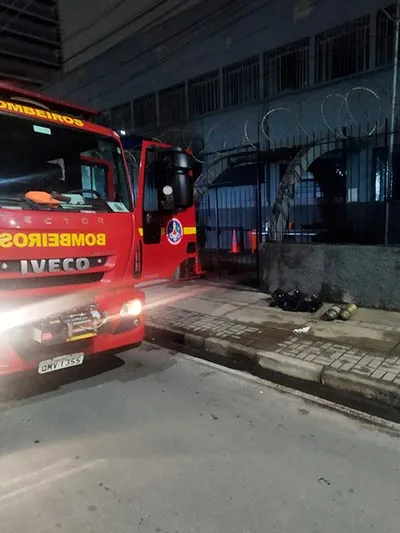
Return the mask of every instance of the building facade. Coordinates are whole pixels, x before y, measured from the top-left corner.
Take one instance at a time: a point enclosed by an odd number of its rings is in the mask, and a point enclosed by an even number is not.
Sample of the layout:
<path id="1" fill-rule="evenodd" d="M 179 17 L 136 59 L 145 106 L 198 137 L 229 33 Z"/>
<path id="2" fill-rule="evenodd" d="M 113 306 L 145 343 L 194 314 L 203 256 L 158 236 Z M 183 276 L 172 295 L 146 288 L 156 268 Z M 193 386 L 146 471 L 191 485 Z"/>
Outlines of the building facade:
<path id="1" fill-rule="evenodd" d="M 61 73 L 62 57 L 57 4 L 57 0 L 0 0 L 0 79 L 17 82 L 24 86 L 32 87 L 39 87 Z"/>
<path id="2" fill-rule="evenodd" d="M 293 134 L 294 127 L 310 132 L 340 124 L 336 105 L 330 101 L 333 93 L 346 95 L 351 88 L 351 113 L 357 124 L 360 119 L 371 122 L 388 109 L 388 97 L 391 87 L 390 72 L 393 50 L 393 24 L 388 15 L 393 15 L 394 9 L 387 1 L 355 0 L 340 11 L 333 0 L 256 0 L 243 7 L 243 2 L 222 0 L 206 1 L 154 27 L 151 32 L 130 37 L 79 68 L 70 70 L 61 81 L 48 87 L 48 91 L 84 104 L 93 105 L 112 116 L 113 128 L 150 132 L 173 126 L 181 126 L 207 131 L 218 122 L 220 129 L 229 129 L 243 117 L 248 120 L 249 134 L 258 137 L 256 124 L 268 113 L 268 137 L 279 138 Z M 288 108 L 298 106 L 295 119 L 290 115 L 277 114 L 277 108 Z"/>
<path id="3" fill-rule="evenodd" d="M 395 23 L 395 5 L 385 0 L 356 0 L 338 5 L 334 0 L 255 0 L 247 4 L 234 0 L 207 0 L 153 28 L 151 32 L 131 37 L 81 67 L 69 72 L 63 81 L 46 89 L 53 94 L 101 109 L 104 122 L 119 131 L 134 131 L 191 148 L 202 165 L 202 173 L 198 183 L 202 198 L 199 209 L 200 221 L 208 230 L 207 245 L 210 249 L 229 250 L 233 228 L 238 231 L 243 249 L 250 250 L 249 232 L 254 229 L 262 233 L 267 226 L 274 239 L 360 245 L 400 244 L 400 158 L 397 129 L 398 105 L 393 106 L 393 79 Z"/>

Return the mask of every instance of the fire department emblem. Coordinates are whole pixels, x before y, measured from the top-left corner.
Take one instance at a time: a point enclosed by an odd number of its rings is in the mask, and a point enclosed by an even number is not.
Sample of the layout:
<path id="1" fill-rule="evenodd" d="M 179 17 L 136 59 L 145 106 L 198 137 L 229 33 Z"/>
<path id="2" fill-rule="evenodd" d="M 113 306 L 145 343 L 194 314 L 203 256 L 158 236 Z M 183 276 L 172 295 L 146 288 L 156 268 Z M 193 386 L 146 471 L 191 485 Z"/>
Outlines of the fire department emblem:
<path id="1" fill-rule="evenodd" d="M 178 245 L 181 241 L 183 237 L 183 230 L 181 222 L 177 219 L 173 217 L 168 223 L 166 227 L 166 234 L 168 242 L 173 245 Z"/>

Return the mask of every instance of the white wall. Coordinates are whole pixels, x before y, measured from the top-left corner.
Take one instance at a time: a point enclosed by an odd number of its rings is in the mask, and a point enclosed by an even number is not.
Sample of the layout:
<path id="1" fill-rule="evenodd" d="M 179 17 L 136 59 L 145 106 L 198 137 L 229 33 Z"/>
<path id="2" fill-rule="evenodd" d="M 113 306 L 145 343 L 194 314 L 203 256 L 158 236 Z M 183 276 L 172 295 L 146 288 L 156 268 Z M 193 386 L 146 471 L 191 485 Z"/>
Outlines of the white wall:
<path id="1" fill-rule="evenodd" d="M 221 65 L 221 50 L 225 50 L 227 59 L 231 57 L 229 34 L 238 32 L 235 26 L 222 30 L 230 21 L 237 19 L 254 8 L 252 4 L 244 4 L 242 0 L 203 0 L 198 5 L 181 13 L 173 18 L 160 23 L 149 32 L 137 33 L 118 45 L 111 48 L 105 53 L 97 56 L 91 61 L 65 74 L 63 78 L 45 88 L 47 93 L 104 109 L 169 85 L 176 80 L 180 81 L 190 75 L 209 71 L 210 64 Z M 242 49 L 242 57 L 246 57 L 246 52 Z M 209 37 L 217 34 L 211 41 Z"/>
<path id="2" fill-rule="evenodd" d="M 354 0 L 342 4 L 338 10 L 336 0 L 257 0 L 245 5 L 240 0 L 232 0 L 228 7 L 226 0 L 205 1 L 196 8 L 188 10 L 149 33 L 135 36 L 98 57 L 83 68 L 74 71 L 46 90 L 50 93 L 104 110 L 212 70 L 304 37 L 313 37 L 316 33 L 366 14 L 371 13 L 371 70 L 355 77 L 320 86 L 312 86 L 282 97 L 262 100 L 255 104 L 216 113 L 196 120 L 149 132 L 172 142 L 189 146 L 198 141 L 204 145 L 203 154 L 242 144 L 268 143 L 302 144 L 307 136 L 335 135 L 336 129 L 345 127 L 355 133 L 374 134 L 376 120 L 383 127 L 384 119 L 389 116 L 391 103 L 391 68 L 374 70 L 373 43 L 375 31 L 375 15 L 378 8 L 387 5 L 388 0 Z"/>
<path id="3" fill-rule="evenodd" d="M 89 63 L 67 74 L 64 78 L 46 90 L 51 93 L 77 102 L 93 105 L 100 109 L 106 109 L 153 91 L 162 89 L 184 80 L 248 57 L 314 34 L 385 6 L 389 0 L 354 0 L 341 4 L 338 10 L 337 0 L 254 0 L 248 3 L 237 0 L 203 0 L 200 4 L 154 28 L 151 32 L 135 35 L 99 56 Z"/>
<path id="4" fill-rule="evenodd" d="M 170 0 L 164 1 L 158 0 L 60 0 L 58 2 L 66 72 L 106 51 L 131 35 L 147 29 L 155 24 L 199 3 L 202 0 Z"/>

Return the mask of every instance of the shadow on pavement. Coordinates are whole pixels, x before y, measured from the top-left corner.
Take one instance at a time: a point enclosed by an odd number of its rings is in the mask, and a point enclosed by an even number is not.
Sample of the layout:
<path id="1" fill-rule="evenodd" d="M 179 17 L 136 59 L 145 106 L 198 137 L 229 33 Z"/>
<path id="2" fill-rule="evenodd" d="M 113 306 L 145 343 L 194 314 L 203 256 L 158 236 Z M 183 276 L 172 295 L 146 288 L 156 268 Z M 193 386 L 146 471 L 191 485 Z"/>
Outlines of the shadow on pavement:
<path id="1" fill-rule="evenodd" d="M 93 387 L 113 381 L 119 381 L 123 383 L 143 378 L 149 375 L 163 372 L 175 363 L 172 357 L 176 352 L 172 350 L 161 350 L 146 343 L 139 348 L 118 353 L 109 353 L 88 359 L 83 365 L 44 375 L 39 375 L 35 372 L 30 372 L 7 378 L 0 378 L 0 413 L 27 403 L 44 399 L 47 396 L 53 396 Z"/>

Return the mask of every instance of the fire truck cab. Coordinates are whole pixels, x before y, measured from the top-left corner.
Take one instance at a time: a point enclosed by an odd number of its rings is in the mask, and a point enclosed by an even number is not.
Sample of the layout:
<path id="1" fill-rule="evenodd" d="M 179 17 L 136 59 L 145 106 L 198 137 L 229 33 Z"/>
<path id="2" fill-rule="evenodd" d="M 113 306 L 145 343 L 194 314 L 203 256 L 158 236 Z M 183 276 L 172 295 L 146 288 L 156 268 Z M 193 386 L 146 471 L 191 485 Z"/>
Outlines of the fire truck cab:
<path id="1" fill-rule="evenodd" d="M 97 112 L 57 100 L 4 83 L 0 84 L 0 376 L 30 369 L 42 374 L 81 364 L 86 358 L 105 352 L 119 350 L 141 343 L 144 337 L 144 295 L 136 286 L 144 274 L 142 257 L 143 243 L 156 242 L 161 232 L 160 211 L 164 205 L 173 205 L 172 212 L 193 205 L 193 188 L 190 157 L 180 150 L 154 150 L 154 173 L 158 173 L 161 162 L 167 170 L 149 195 L 141 177 L 136 184 L 135 199 L 120 137 L 113 131 L 92 122 Z M 167 230 L 172 248 L 181 242 L 181 225 L 173 219 Z M 169 273 L 168 265 L 158 261 L 157 268 L 161 276 Z"/>

